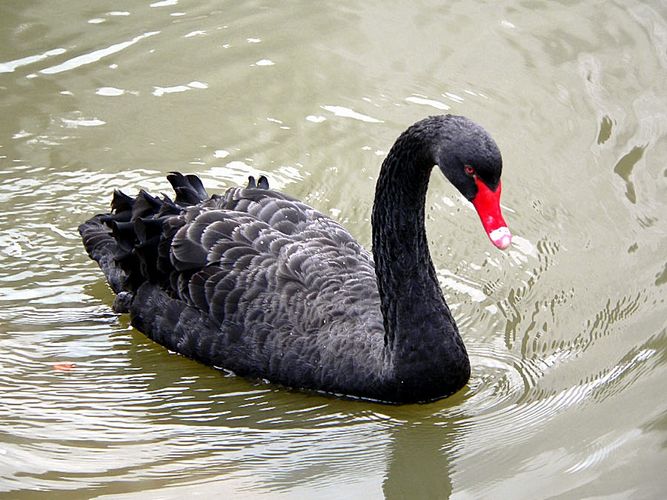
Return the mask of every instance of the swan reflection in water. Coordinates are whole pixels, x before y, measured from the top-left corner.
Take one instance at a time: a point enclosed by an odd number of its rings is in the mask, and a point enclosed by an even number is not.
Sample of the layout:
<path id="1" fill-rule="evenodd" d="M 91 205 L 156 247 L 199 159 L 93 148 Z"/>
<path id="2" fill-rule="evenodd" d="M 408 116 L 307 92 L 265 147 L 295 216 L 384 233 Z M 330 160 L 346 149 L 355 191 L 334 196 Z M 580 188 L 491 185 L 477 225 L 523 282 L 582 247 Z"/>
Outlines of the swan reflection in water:
<path id="1" fill-rule="evenodd" d="M 268 492 L 331 491 L 345 498 L 345 492 L 356 493 L 361 483 L 372 488 L 372 497 L 380 487 L 385 498 L 448 498 L 451 492 L 450 465 L 456 458 L 455 445 L 463 440 L 458 423 L 461 416 L 459 408 L 466 395 L 464 390 L 446 401 L 424 405 L 391 406 L 347 400 L 288 390 L 279 386 L 232 376 L 221 377 L 220 373 L 179 357 L 167 355 L 162 349 L 135 332 L 124 332 L 116 338 L 118 355 L 128 360 L 127 370 L 135 375 L 113 390 L 134 394 L 131 410 L 124 415 L 122 425 L 130 431 L 125 446 L 136 450 L 145 447 L 145 453 L 131 454 L 123 464 L 140 471 L 150 471 L 153 486 L 168 496 L 171 487 L 180 492 L 180 486 L 174 486 L 171 474 L 186 478 L 193 492 L 224 490 L 235 483 L 235 491 Z M 199 463 L 204 456 L 208 466 L 202 468 Z M 253 480 L 243 487 L 245 477 Z M 450 408 L 456 408 L 456 415 L 452 417 Z"/>

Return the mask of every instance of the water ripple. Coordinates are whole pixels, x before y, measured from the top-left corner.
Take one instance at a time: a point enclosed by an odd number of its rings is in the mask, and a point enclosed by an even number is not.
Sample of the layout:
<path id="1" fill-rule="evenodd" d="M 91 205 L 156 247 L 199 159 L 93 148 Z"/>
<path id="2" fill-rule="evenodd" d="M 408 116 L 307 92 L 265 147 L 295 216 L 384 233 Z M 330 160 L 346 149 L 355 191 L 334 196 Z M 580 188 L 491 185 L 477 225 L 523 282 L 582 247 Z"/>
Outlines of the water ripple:
<path id="1" fill-rule="evenodd" d="M 105 48 L 96 50 L 92 52 L 75 57 L 57 65 L 48 67 L 39 71 L 39 73 L 49 75 L 73 70 L 82 66 L 96 62 L 103 58 L 122 51 L 146 38 L 159 34 L 159 31 L 153 31 L 144 33 L 124 42 L 117 43 Z"/>

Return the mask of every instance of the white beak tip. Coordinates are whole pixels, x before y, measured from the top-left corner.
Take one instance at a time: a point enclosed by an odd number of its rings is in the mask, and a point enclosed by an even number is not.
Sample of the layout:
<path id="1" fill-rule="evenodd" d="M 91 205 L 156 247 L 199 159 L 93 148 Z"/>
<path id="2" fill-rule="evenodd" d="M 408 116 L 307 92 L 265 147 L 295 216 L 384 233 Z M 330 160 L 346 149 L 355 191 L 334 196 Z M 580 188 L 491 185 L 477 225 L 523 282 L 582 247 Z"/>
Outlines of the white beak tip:
<path id="1" fill-rule="evenodd" d="M 491 240 L 496 247 L 502 250 L 507 249 L 511 244 L 512 237 L 511 233 L 507 227 L 503 226 L 491 231 L 488 235 Z"/>

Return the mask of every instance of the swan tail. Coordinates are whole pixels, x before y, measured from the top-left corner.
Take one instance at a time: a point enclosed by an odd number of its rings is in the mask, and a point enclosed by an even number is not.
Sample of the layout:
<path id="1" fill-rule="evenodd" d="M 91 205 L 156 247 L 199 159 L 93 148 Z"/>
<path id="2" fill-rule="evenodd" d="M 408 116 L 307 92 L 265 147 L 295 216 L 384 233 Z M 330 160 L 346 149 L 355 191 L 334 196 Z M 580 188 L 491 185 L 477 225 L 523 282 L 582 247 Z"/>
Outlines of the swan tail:
<path id="1" fill-rule="evenodd" d="M 120 267 L 116 261 L 116 255 L 118 252 L 118 245 L 112 234 L 110 229 L 104 221 L 107 215 L 98 215 L 80 225 L 78 229 L 83 241 L 84 246 L 90 258 L 96 261 L 103 272 L 107 280 L 113 291 L 117 294 L 121 293 L 125 286 L 127 279 L 127 275 L 124 270 Z"/>
<path id="2" fill-rule="evenodd" d="M 172 268 L 169 261 L 169 245 L 178 228 L 178 223 L 165 224 L 165 222 L 181 214 L 189 206 L 197 204 L 209 198 L 200 179 L 194 175 L 185 175 L 172 171 L 167 177 L 177 195 L 174 201 L 165 194 L 160 197 L 153 196 L 142 190 L 134 198 L 116 189 L 113 194 L 110 213 L 97 215 L 80 225 L 79 231 L 88 255 L 98 263 L 113 291 L 119 296 L 114 305 L 114 309 L 127 310 L 133 294 L 146 281 L 156 283 L 169 279 L 169 272 Z"/>
<path id="3" fill-rule="evenodd" d="M 155 197 L 142 189 L 134 198 L 118 190 L 114 190 L 110 213 L 97 215 L 80 225 L 79 232 L 89 256 L 98 263 L 114 293 L 128 292 L 132 294 L 146 281 L 163 286 L 167 289 L 178 289 L 184 280 L 182 273 L 184 269 L 175 269 L 172 257 L 172 242 L 179 229 L 201 212 L 195 207 L 190 217 L 186 212 L 188 208 L 210 200 L 216 207 L 239 210 L 236 194 L 242 193 L 261 199 L 260 191 L 269 191 L 269 182 L 265 176 L 249 177 L 248 191 L 234 187 L 223 197 L 209 196 L 197 175 L 185 175 L 178 172 L 171 172 L 167 177 L 176 195 L 173 200 L 165 194 Z M 200 248 L 187 253 L 189 259 L 195 259 L 196 268 L 201 265 Z"/>

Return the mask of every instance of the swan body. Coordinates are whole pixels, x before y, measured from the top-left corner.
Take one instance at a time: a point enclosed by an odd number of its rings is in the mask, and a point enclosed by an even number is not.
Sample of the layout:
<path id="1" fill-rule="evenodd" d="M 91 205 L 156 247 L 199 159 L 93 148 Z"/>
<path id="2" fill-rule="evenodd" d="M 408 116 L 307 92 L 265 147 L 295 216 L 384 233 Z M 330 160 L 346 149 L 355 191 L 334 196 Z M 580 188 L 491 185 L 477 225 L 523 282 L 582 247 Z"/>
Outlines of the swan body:
<path id="1" fill-rule="evenodd" d="M 447 115 L 426 118 L 406 130 L 397 140 L 383 164 L 377 183 L 373 215 L 373 255 L 363 248 L 340 224 L 300 201 L 269 188 L 266 178 L 251 178 L 247 186 L 230 188 L 222 195 L 209 196 L 197 176 L 172 173 L 168 177 L 176 193 L 175 199 L 154 197 L 143 191 L 134 198 L 115 191 L 111 213 L 94 216 L 78 228 L 89 256 L 98 262 L 117 297 L 113 309 L 130 313 L 133 326 L 169 349 L 212 366 L 224 368 L 243 376 L 265 379 L 291 387 L 393 403 L 425 402 L 450 395 L 465 386 L 471 372 L 467 352 L 440 289 L 428 249 L 424 224 L 424 205 L 429 176 L 434 165 L 476 206 L 487 234 L 500 249 L 508 246 L 510 236 L 499 209 L 501 160 L 497 146 L 483 129 L 464 117 Z"/>

